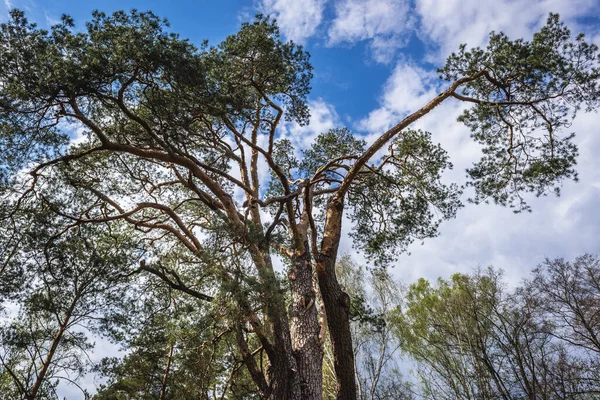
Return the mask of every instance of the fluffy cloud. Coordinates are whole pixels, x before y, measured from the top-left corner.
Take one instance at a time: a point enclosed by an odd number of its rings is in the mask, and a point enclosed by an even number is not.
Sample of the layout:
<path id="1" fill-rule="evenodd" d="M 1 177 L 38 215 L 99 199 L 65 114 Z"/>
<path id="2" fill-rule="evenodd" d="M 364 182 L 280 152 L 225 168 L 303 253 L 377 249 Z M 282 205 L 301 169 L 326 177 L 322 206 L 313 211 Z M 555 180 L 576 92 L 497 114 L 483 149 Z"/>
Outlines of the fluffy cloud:
<path id="1" fill-rule="evenodd" d="M 291 140 L 295 147 L 299 149 L 308 147 L 314 140 L 318 134 L 326 132 L 335 127 L 340 127 L 340 118 L 332 105 L 320 98 L 318 99 L 309 101 L 310 116 L 310 123 L 305 126 L 301 126 L 296 123 L 289 123 L 285 128 L 285 132 L 284 136 Z"/>
<path id="2" fill-rule="evenodd" d="M 598 8 L 599 3 L 595 0 L 573 0 L 568 2 L 556 0 L 517 1 L 513 0 L 446 0 L 442 2 L 435 0 L 416 0 L 415 13 L 419 21 L 418 35 L 426 42 L 432 44 L 440 50 L 436 53 L 430 53 L 429 60 L 438 61 L 457 49 L 459 44 L 466 43 L 470 46 L 480 46 L 486 43 L 490 31 L 501 31 L 512 37 L 529 37 L 542 25 L 550 12 L 559 13 L 562 19 L 569 22 L 569 26 L 576 27 L 576 18 L 589 15 L 593 8 Z"/>
<path id="3" fill-rule="evenodd" d="M 286 36 L 294 40 L 303 41 L 317 33 L 317 26 L 325 26 L 326 41 L 329 46 L 353 45 L 361 41 L 368 41 L 372 58 L 377 62 L 388 63 L 394 60 L 399 50 L 406 45 L 411 35 L 416 34 L 423 42 L 436 50 L 428 52 L 427 61 L 439 62 L 462 43 L 474 46 L 485 45 L 490 31 L 502 31 L 513 37 L 528 37 L 542 25 L 550 12 L 556 12 L 578 31 L 577 19 L 592 14 L 600 9 L 597 0 L 575 0 L 568 2 L 557 0 L 518 1 L 514 0 L 449 0 L 441 2 L 437 0 L 417 0 L 413 3 L 406 0 L 331 0 L 334 18 L 326 22 L 323 17 L 327 0 L 296 1 L 292 0 L 261 0 L 260 9 L 277 17 Z"/>
<path id="4" fill-rule="evenodd" d="M 408 5 L 404 1 L 394 0 L 342 0 L 335 3 L 335 16 L 328 30 L 328 44 L 332 46 L 342 43 L 353 44 L 362 40 L 369 40 L 373 57 L 376 61 L 385 63 L 391 61 L 397 49 L 405 45 L 407 38 L 406 33 L 410 31 L 411 21 Z"/>
<path id="5" fill-rule="evenodd" d="M 283 34 L 289 39 L 301 43 L 313 35 L 320 24 L 322 20 L 324 7 L 327 0 L 305 0 L 301 1 L 287 0 L 262 0 L 259 4 L 259 9 L 266 14 L 272 15 L 277 18 L 279 26 Z"/>
<path id="6" fill-rule="evenodd" d="M 386 82 L 383 88 L 383 93 L 380 99 L 380 107 L 370 112 L 368 116 L 359 122 L 359 128 L 364 131 L 371 133 L 381 132 L 386 130 L 397 123 L 401 117 L 420 108 L 433 98 L 436 94 L 438 89 L 435 72 L 425 70 L 411 63 L 399 62 Z"/>

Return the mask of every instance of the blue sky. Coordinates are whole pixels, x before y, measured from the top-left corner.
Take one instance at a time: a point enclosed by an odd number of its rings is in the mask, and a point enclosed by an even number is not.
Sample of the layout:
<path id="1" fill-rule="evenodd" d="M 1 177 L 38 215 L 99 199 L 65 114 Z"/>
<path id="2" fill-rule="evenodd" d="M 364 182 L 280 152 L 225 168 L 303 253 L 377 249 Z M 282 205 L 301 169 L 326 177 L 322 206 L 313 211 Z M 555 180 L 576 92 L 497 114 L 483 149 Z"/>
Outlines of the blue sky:
<path id="1" fill-rule="evenodd" d="M 403 118 L 406 114 L 419 108 L 445 87 L 437 79 L 434 67 L 443 65 L 444 58 L 460 44 L 484 45 L 490 30 L 505 31 L 509 36 L 529 38 L 544 22 L 549 12 L 558 12 L 574 32 L 584 32 L 589 39 L 600 46 L 600 0 L 281 0 L 231 1 L 140 1 L 4 0 L 4 11 L 0 12 L 0 19 L 6 19 L 8 7 L 23 8 L 31 20 L 45 26 L 66 12 L 82 25 L 94 9 L 110 12 L 119 9 L 151 10 L 171 21 L 171 29 L 196 43 L 206 39 L 215 44 L 238 29 L 240 23 L 260 12 L 277 17 L 284 36 L 305 46 L 312 55 L 315 76 L 309 100 L 312 114 L 311 124 L 304 128 L 290 123 L 283 128 L 282 134 L 290 137 L 300 148 L 309 144 L 316 134 L 333 127 L 347 126 L 370 141 Z M 596 113 L 581 113 L 571 126 L 580 147 L 579 183 L 565 183 L 561 197 L 530 198 L 534 213 L 515 215 L 510 210 L 491 205 L 468 205 L 459 212 L 457 218 L 442 225 L 440 237 L 410 246 L 411 255 L 402 256 L 393 273 L 407 284 L 422 276 L 432 279 L 492 264 L 505 270 L 510 285 L 518 284 L 534 266 L 546 257 L 572 258 L 585 252 L 600 254 L 600 244 L 600 115 Z M 434 136 L 449 152 L 455 169 L 445 177 L 449 181 L 464 182 L 464 170 L 478 158 L 479 147 L 470 140 L 468 130 L 455 121 L 465 105 L 449 100 L 415 125 L 433 132 Z M 342 251 L 352 253 L 352 243 L 346 238 L 342 243 Z"/>

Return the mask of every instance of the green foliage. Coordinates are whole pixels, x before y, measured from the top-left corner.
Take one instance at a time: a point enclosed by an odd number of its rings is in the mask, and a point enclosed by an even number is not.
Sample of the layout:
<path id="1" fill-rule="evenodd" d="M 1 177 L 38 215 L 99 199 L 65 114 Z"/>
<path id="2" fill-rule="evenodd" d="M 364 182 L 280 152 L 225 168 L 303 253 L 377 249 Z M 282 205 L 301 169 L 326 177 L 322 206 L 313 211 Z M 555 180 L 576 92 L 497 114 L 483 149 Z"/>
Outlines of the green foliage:
<path id="1" fill-rule="evenodd" d="M 116 315 L 122 314 L 127 307 L 127 282 L 125 272 L 131 263 L 130 252 L 131 241 L 115 232 L 108 233 L 97 226 L 74 229 L 64 229 L 57 217 L 46 209 L 36 209 L 24 214 L 15 214 L 12 221 L 20 236 L 18 248 L 4 267 L 3 274 L 22 273 L 21 281 L 27 283 L 16 291 L 2 287 L 2 297 L 7 297 L 13 301 L 13 312 L 3 319 L 0 328 L 0 369 L 5 392 L 14 394 L 14 398 L 58 398 L 55 390 L 60 380 L 75 381 L 89 371 L 90 363 L 87 353 L 94 347 L 89 338 L 89 332 L 98 332 L 114 322 Z"/>
<path id="2" fill-rule="evenodd" d="M 3 128 L 0 144 L 4 150 L 0 163 L 7 177 L 30 163 L 39 163 L 66 151 L 68 137 L 64 133 L 64 117 L 68 123 L 74 123 L 76 111 L 70 111 L 75 102 L 106 134 L 108 139 L 143 146 L 161 146 L 170 151 L 183 147 L 203 157 L 208 163 L 222 162 L 212 167 L 221 171 L 229 169 L 225 161 L 233 154 L 222 144 L 216 148 L 211 140 L 218 139 L 203 128 L 202 124 L 225 114 L 234 122 L 254 110 L 261 95 L 273 95 L 282 107 L 286 107 L 286 117 L 305 123 L 309 117 L 305 102 L 311 75 L 307 52 L 292 43 L 282 43 L 279 39 L 279 32 L 273 21 L 260 17 L 253 24 L 245 24 L 238 33 L 227 38 L 221 45 L 200 51 L 187 41 L 163 30 L 168 24 L 149 12 L 117 12 L 109 16 L 100 12 L 94 13 L 84 32 L 74 33 L 72 20 L 66 17 L 49 31 L 41 30 L 26 20 L 23 13 L 15 10 L 11 14 L 11 21 L 2 25 L 0 77 L 4 83 L 0 104 Z M 71 152 L 75 155 L 87 149 L 83 147 Z"/>
<path id="3" fill-rule="evenodd" d="M 421 360 L 430 360 L 435 358 L 430 354 L 424 355 L 421 351 L 438 351 L 435 347 L 425 345 L 442 342 L 448 335 L 447 329 L 454 327 L 467 334 L 477 334 L 476 323 L 480 319 L 485 321 L 485 318 L 478 318 L 478 314 L 489 315 L 494 304 L 497 303 L 499 274 L 491 269 L 488 275 L 476 276 L 472 278 L 466 275 L 454 274 L 449 282 L 439 279 L 437 287 L 432 287 L 427 280 L 420 278 L 416 283 L 411 285 L 406 297 L 406 308 L 404 313 L 397 314 L 400 330 L 399 336 L 403 338 L 403 345 L 405 350 L 415 355 Z M 471 303 L 476 292 L 477 304 Z M 455 325 L 457 319 L 461 320 L 461 326 Z M 465 319 L 458 314 L 465 311 Z"/>
<path id="4" fill-rule="evenodd" d="M 0 28 L 0 180 L 1 207 L 0 299 L 20 302 L 22 319 L 4 329 L 11 345 L 3 366 L 19 371 L 37 371 L 38 365 L 17 345 L 52 340 L 51 334 L 66 326 L 69 333 L 60 338 L 61 352 L 69 361 L 89 347 L 86 338 L 69 329 L 78 323 L 132 349 L 124 360 L 107 360 L 100 370 L 110 379 L 97 398 L 156 398 L 161 392 L 177 398 L 221 395 L 245 399 L 296 385 L 306 377 L 291 376 L 308 346 L 318 342 L 318 312 L 308 306 L 315 297 L 311 260 L 335 262 L 345 204 L 349 210 L 356 247 L 378 266 L 388 265 L 414 241 L 436 236 L 441 220 L 453 217 L 460 206 L 460 187 L 441 183 L 443 171 L 452 167 L 444 150 L 432 142 L 430 133 L 403 127 L 370 145 L 345 128 L 321 133 L 308 148 L 298 148 L 280 134 L 280 120 L 308 124 L 307 104 L 312 68 L 304 48 L 282 40 L 275 21 L 261 15 L 216 46 L 196 46 L 168 31 L 168 23 L 149 12 L 95 13 L 85 28 L 77 31 L 70 16 L 48 30 L 39 29 L 16 10 Z M 500 204 L 526 209 L 521 193 L 528 190 L 540 195 L 557 188 L 562 178 L 575 178 L 576 146 L 558 135 L 581 106 L 595 107 L 598 95 L 597 49 L 579 37 L 574 40 L 554 15 L 531 42 L 509 40 L 503 34 L 492 34 L 488 48 L 454 53 L 440 73 L 457 84 L 455 93 L 445 92 L 430 104 L 451 96 L 475 104 L 461 118 L 484 148 L 484 158 L 469 171 L 478 201 L 489 197 Z M 472 317 L 456 318 L 456 310 L 471 311 L 487 320 L 500 315 L 509 327 L 523 320 L 539 345 L 545 338 L 538 321 L 522 314 L 514 304 L 499 309 L 495 279 L 457 277 L 438 291 L 421 282 L 408 299 L 413 311 L 400 315 L 408 350 L 417 351 L 424 337 L 440 343 L 444 338 L 430 322 L 436 312 L 449 329 L 459 329 L 454 347 L 464 349 L 477 329 L 491 336 L 495 328 Z M 369 275 L 378 300 L 373 304 L 369 291 L 356 284 L 349 307 L 356 331 L 365 341 L 365 355 L 358 358 L 372 388 L 376 388 L 383 361 L 394 355 L 388 346 L 390 305 L 397 304 L 393 283 L 382 268 Z M 301 259 L 304 275 L 291 273 L 288 280 L 274 270 L 273 252 L 282 255 L 285 266 Z M 340 297 L 338 283 L 326 264 L 320 285 Z M 382 393 L 406 393 L 404 384 L 391 371 Z M 28 382 L 17 389 L 26 392 L 33 374 L 10 380 L 3 374 L 0 382 Z M 88 365 L 71 363 L 66 366 L 81 375 Z M 535 308 L 531 299 L 519 295 L 520 305 Z M 313 338 L 296 338 L 310 325 Z M 422 360 L 443 359 L 435 349 Z M 322 295 L 335 308 L 341 300 Z M 48 378 L 44 384 L 49 394 L 55 382 Z M 326 233 L 325 215 L 333 221 Z M 351 354 L 349 348 L 334 356 Z M 29 330 L 35 337 L 20 334 Z"/>
<path id="5" fill-rule="evenodd" d="M 582 34 L 572 40 L 569 31 L 555 14 L 551 14 L 545 26 L 528 42 L 521 39 L 512 41 L 502 33 L 492 33 L 486 49 L 475 48 L 468 51 L 463 44 L 459 52 L 450 56 L 444 68 L 439 70 L 442 78 L 450 81 L 485 70 L 485 76 L 461 86 L 460 98 L 475 103 L 474 107 L 467 109 L 459 119 L 472 130 L 472 137 L 484 146 L 483 157 L 468 172 L 476 192 L 475 202 L 490 198 L 497 204 L 514 206 L 516 211 L 530 210 L 521 194 L 532 191 L 538 196 L 551 192 L 559 193 L 561 180 L 577 178 L 575 167 L 578 151 L 572 141 L 574 134 L 560 134 L 564 128 L 569 128 L 573 117 L 581 107 L 591 110 L 598 106 L 600 69 L 597 46 L 586 42 Z"/>
<path id="6" fill-rule="evenodd" d="M 251 118 L 256 109 L 257 99 L 256 88 L 260 95 L 272 96 L 286 111 L 285 115 L 288 120 L 294 120 L 302 125 L 308 123 L 309 113 L 305 101 L 310 89 L 310 81 L 312 77 L 312 67 L 309 62 L 309 56 L 303 49 L 292 42 L 283 43 L 280 39 L 280 32 L 274 20 L 258 14 L 254 23 L 243 23 L 238 33 L 227 38 L 216 48 L 210 48 L 207 62 L 210 67 L 210 75 L 214 80 L 217 97 L 224 108 Z"/>
<path id="7" fill-rule="evenodd" d="M 332 129 L 327 132 L 319 134 L 310 147 L 302 152 L 302 162 L 300 168 L 304 177 L 309 178 L 321 167 L 340 158 L 339 162 L 343 161 L 343 158 L 350 159 L 355 158 L 364 152 L 366 144 L 363 140 L 359 139 L 346 128 L 340 128 L 336 129 Z M 333 180 L 340 179 L 340 175 L 331 170 L 326 172 L 325 177 Z"/>
<path id="8" fill-rule="evenodd" d="M 398 252 L 405 250 L 408 245 L 416 239 L 420 240 L 437 235 L 437 229 L 442 219 L 452 218 L 461 204 L 459 198 L 461 192 L 456 184 L 446 185 L 441 182 L 442 172 L 452 166 L 445 151 L 438 145 L 432 144 L 430 132 L 406 130 L 391 143 L 389 153 L 379 165 L 368 168 L 357 180 L 356 184 L 349 192 L 348 200 L 352 210 L 351 217 L 355 225 L 352 235 L 358 247 L 374 260 L 376 265 L 385 265 L 394 260 Z"/>
<path id="9" fill-rule="evenodd" d="M 572 324 L 566 329 L 558 329 L 565 319 L 558 313 L 562 307 L 549 307 L 548 298 L 538 294 L 545 286 L 540 284 L 542 277 L 549 278 L 540 270 L 536 279 L 512 291 L 506 289 L 499 271 L 490 268 L 467 275 L 455 273 L 449 281 L 439 279 L 435 287 L 423 279 L 410 286 L 405 306 L 397 311 L 392 323 L 403 351 L 415 360 L 423 391 L 426 396 L 439 399 L 554 398 L 586 398 L 595 394 L 600 387 L 597 371 L 597 355 L 587 349 L 583 352 L 577 346 L 580 329 Z M 579 303 L 585 296 L 574 295 L 569 302 Z M 594 310 L 588 310 L 591 316 Z"/>
<path id="10" fill-rule="evenodd" d="M 232 327 L 240 317 L 228 298 L 216 298 L 211 304 L 190 299 L 164 287 L 158 279 L 150 279 L 144 286 L 145 299 L 136 305 L 137 316 L 126 323 L 128 334 L 121 338 L 121 344 L 130 351 L 124 358 L 105 358 L 95 368 L 95 372 L 108 379 L 107 383 L 102 385 L 93 399 L 156 399 L 163 390 L 165 398 L 186 399 L 211 398 L 216 395 L 225 394 L 224 398 L 256 398 L 255 389 L 237 357 Z"/>

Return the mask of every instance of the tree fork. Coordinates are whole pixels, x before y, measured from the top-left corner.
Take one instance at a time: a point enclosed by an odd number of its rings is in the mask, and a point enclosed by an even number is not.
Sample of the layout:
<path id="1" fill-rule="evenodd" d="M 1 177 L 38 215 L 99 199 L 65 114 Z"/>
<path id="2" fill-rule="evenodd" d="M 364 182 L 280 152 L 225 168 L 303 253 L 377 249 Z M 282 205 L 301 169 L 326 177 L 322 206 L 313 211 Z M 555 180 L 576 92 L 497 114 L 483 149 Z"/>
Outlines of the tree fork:
<path id="1" fill-rule="evenodd" d="M 328 201 L 327 206 L 325 226 L 321 246 L 317 261 L 317 273 L 320 289 L 325 307 L 329 332 L 331 337 L 338 388 L 337 399 L 357 399 L 357 389 L 355 377 L 355 364 L 349 315 L 350 298 L 342 289 L 337 279 L 335 268 L 341 234 L 342 221 L 344 208 L 344 198 L 356 176 L 376 152 L 404 129 L 428 113 L 453 94 L 456 89 L 464 84 L 480 78 L 487 71 L 480 71 L 472 75 L 459 79 L 453 82 L 448 89 L 439 94 L 424 106 L 404 119 L 379 137 L 356 161 L 338 188 L 336 194 Z"/>

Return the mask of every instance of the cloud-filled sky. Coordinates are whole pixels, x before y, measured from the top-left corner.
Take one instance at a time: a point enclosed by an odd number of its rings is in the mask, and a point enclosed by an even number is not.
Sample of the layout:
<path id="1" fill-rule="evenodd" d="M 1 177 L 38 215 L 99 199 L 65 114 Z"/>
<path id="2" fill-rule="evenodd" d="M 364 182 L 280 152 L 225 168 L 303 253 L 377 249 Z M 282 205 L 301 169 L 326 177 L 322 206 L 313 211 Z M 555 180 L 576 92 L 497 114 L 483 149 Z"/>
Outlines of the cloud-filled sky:
<path id="1" fill-rule="evenodd" d="M 333 127 L 347 126 L 357 134 L 372 139 L 402 119 L 406 114 L 419 108 L 445 87 L 438 79 L 434 69 L 443 64 L 445 57 L 463 43 L 473 46 L 484 45 L 490 31 L 503 31 L 513 38 L 520 37 L 527 39 L 544 23 L 549 12 L 558 12 L 574 32 L 584 32 L 588 39 L 600 45 L 600 0 L 248 0 L 205 1 L 59 0 L 4 0 L 4 11 L 0 12 L 0 20 L 6 20 L 9 6 L 24 9 L 30 19 L 43 26 L 58 20 L 62 13 L 70 14 L 81 25 L 94 9 L 110 12 L 120 9 L 151 10 L 171 21 L 171 29 L 196 43 L 206 39 L 215 44 L 238 29 L 240 23 L 259 12 L 277 17 L 282 32 L 287 38 L 303 45 L 312 55 L 315 75 L 309 100 L 312 112 L 311 124 L 307 127 L 288 125 L 283 133 L 300 145 L 306 145 L 318 133 Z M 456 219 L 443 223 L 440 237 L 409 246 L 410 255 L 403 255 L 394 268 L 394 274 L 407 284 L 421 276 L 433 279 L 491 264 L 503 269 L 510 284 L 518 284 L 534 266 L 546 257 L 572 257 L 584 253 L 600 254 L 600 113 L 580 113 L 571 128 L 581 149 L 578 167 L 580 179 L 578 183 L 565 182 L 561 197 L 528 198 L 534 212 L 514 215 L 511 210 L 492 205 L 468 205 L 460 210 Z M 431 132 L 449 153 L 455 168 L 446 178 L 463 184 L 466 168 L 478 158 L 479 149 L 470 138 L 468 129 L 455 121 L 465 105 L 449 100 L 415 125 Z M 352 253 L 352 242 L 345 238 L 340 250 Z"/>
<path id="2" fill-rule="evenodd" d="M 312 101 L 313 123 L 304 131 L 308 137 L 331 125 L 347 124 L 354 132 L 373 138 L 401 120 L 406 114 L 421 107 L 445 87 L 437 78 L 435 68 L 443 64 L 445 58 L 462 43 L 472 46 L 485 46 L 489 31 L 503 31 L 511 37 L 528 39 L 544 23 L 549 12 L 558 12 L 573 32 L 584 32 L 590 41 L 600 44 L 600 4 L 597 0 L 499 1 L 477 0 L 313 0 L 301 2 L 290 0 L 265 0 L 254 5 L 264 12 L 276 16 L 284 33 L 293 40 L 304 44 L 314 55 L 316 69 Z M 515 215 L 511 210 L 492 205 L 466 205 L 454 220 L 442 224 L 440 237 L 411 245 L 409 255 L 402 256 L 393 273 L 407 284 L 421 276 L 433 279 L 491 264 L 505 270 L 507 279 L 512 284 L 518 284 L 534 266 L 546 257 L 572 257 L 587 252 L 600 253 L 600 172 L 600 133 L 598 129 L 600 114 L 580 114 L 571 128 L 580 147 L 579 168 L 580 182 L 564 184 L 561 197 L 528 198 L 534 212 Z M 464 170 L 478 158 L 480 148 L 470 139 L 468 129 L 455 121 L 465 104 L 449 101 L 417 123 L 416 127 L 429 130 L 450 154 L 455 169 L 447 177 L 448 181 L 464 182 Z M 342 251 L 353 252 L 351 240 L 342 242 Z M 300 12 L 297 3 L 303 3 Z"/>

